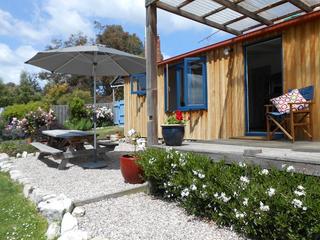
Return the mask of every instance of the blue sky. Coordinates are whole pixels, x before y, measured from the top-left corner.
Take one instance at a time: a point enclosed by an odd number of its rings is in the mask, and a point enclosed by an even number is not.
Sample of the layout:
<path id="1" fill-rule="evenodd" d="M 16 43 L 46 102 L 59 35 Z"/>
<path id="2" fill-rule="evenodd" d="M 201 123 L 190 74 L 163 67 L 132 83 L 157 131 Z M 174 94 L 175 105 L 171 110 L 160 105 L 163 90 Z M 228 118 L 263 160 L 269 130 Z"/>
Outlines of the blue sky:
<path id="1" fill-rule="evenodd" d="M 143 41 L 144 37 L 145 13 L 144 0 L 44 0 L 2 0 L 0 3 L 0 77 L 6 82 L 19 82 L 19 75 L 22 70 L 26 70 L 30 72 L 36 72 L 40 69 L 31 66 L 25 65 L 24 61 L 33 56 L 36 52 L 44 49 L 50 42 L 52 38 L 65 39 L 72 33 L 82 32 L 91 37 L 95 37 L 95 32 L 93 22 L 96 20 L 104 24 L 119 24 L 123 26 L 126 31 L 137 34 Z M 167 58 L 223 40 L 231 37 L 228 33 L 219 32 L 207 40 L 202 40 L 217 30 L 206 26 L 160 10 L 158 10 L 158 30 L 161 40 L 161 48 L 163 55 Z"/>

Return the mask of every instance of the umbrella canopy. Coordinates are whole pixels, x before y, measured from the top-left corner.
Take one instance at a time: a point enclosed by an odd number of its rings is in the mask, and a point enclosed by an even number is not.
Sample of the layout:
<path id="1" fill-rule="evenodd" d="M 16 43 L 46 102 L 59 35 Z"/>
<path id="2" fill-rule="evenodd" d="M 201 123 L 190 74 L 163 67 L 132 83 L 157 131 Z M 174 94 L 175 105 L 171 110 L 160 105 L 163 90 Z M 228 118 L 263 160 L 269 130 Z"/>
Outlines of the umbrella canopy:
<path id="1" fill-rule="evenodd" d="M 29 60 L 26 63 L 42 68 L 55 73 L 70 74 L 92 76 L 93 74 L 93 64 L 95 64 L 95 75 L 98 76 L 118 76 L 116 75 L 126 76 L 137 73 L 142 73 L 146 71 L 146 62 L 144 58 L 111 48 L 108 48 L 102 45 L 94 45 L 90 46 L 80 46 L 57 49 L 39 52 Z"/>

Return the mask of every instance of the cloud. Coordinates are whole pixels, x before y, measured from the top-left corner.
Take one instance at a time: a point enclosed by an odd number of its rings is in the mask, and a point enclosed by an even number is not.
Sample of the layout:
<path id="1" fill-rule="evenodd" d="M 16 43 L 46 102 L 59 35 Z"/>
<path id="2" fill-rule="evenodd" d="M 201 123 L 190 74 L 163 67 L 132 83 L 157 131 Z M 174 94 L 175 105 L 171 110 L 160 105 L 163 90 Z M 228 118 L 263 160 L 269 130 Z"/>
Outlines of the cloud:
<path id="1" fill-rule="evenodd" d="M 40 70 L 36 68 L 25 64 L 23 63 L 37 53 L 37 49 L 36 51 L 32 46 L 28 45 L 23 45 L 19 47 L 16 49 L 11 49 L 8 45 L 0 43 L 0 78 L 1 78 L 6 82 L 10 82 L 19 83 L 20 78 L 20 74 L 22 70 L 25 70 L 29 72 L 37 72 Z"/>

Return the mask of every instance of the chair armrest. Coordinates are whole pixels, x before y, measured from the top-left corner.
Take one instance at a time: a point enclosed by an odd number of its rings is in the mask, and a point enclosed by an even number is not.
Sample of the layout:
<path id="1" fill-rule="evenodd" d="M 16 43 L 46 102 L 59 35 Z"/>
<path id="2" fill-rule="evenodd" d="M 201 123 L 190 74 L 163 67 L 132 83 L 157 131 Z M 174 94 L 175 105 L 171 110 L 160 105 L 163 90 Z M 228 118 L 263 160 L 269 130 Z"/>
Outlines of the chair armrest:
<path id="1" fill-rule="evenodd" d="M 268 105 L 264 105 L 266 109 L 266 113 L 267 113 L 271 112 L 273 107 L 275 106 L 271 104 L 266 104 Z"/>
<path id="2" fill-rule="evenodd" d="M 288 103 L 288 104 L 290 107 L 290 113 L 293 109 L 293 105 L 298 105 L 296 104 L 303 105 L 308 105 L 304 107 L 306 108 L 310 108 L 312 106 L 309 106 L 314 104 L 314 102 L 312 101 L 305 101 L 307 102 L 297 103 Z"/>

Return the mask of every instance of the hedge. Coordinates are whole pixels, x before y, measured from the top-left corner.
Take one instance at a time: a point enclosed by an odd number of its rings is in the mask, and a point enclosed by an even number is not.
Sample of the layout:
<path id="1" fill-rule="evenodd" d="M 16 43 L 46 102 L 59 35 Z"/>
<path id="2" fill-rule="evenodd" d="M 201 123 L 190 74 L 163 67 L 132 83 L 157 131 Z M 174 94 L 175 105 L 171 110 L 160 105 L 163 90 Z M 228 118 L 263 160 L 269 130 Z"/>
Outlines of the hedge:
<path id="1" fill-rule="evenodd" d="M 38 101 L 36 102 L 30 102 L 26 104 L 17 104 L 9 106 L 5 108 L 1 115 L 3 119 L 7 121 L 10 119 L 15 117 L 19 119 L 23 118 L 28 113 L 31 111 L 35 111 L 36 110 L 40 107 L 48 111 L 49 107 L 46 103 Z"/>
<path id="2" fill-rule="evenodd" d="M 262 169 L 258 166 L 248 165 L 244 163 L 228 165 L 222 161 L 218 163 L 211 161 L 208 157 L 191 153 L 183 153 L 172 150 L 148 149 L 146 151 L 139 153 L 139 164 L 144 171 L 144 176 L 151 184 L 154 189 L 153 193 L 170 200 L 179 202 L 189 213 L 212 220 L 223 226 L 228 226 L 250 238 L 257 239 L 312 239 L 320 233 L 320 178 L 296 173 L 292 166 L 283 166 L 283 171 L 272 169 Z"/>

